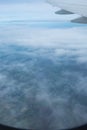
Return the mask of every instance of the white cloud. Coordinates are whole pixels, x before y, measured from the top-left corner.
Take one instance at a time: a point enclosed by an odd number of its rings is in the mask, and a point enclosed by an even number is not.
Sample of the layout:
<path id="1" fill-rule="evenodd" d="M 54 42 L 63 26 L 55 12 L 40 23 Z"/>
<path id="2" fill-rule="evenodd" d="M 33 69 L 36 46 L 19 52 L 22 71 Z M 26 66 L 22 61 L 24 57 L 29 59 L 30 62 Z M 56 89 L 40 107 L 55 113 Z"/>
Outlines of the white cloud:
<path id="1" fill-rule="evenodd" d="M 6 25 L 4 28 L 3 26 L 1 27 L 0 40 L 4 42 L 9 41 L 9 42 L 14 41 L 20 44 L 28 45 L 41 46 L 51 46 L 55 47 L 54 46 L 66 48 L 68 49 L 69 48 L 74 48 L 74 49 L 78 48 L 81 49 L 77 52 L 79 53 L 83 53 L 82 48 L 86 48 L 87 46 L 86 42 L 87 40 L 86 32 L 87 33 L 86 27 L 79 27 L 63 28 L 57 29 L 59 28 L 55 29 L 52 28 L 48 29 L 50 28 L 45 28 L 45 27 L 43 24 L 44 28 L 33 28 L 33 29 L 29 27 L 28 28 L 29 24 L 24 24 L 26 25 L 15 26 L 17 25 Z M 49 22 L 48 24 L 50 24 Z M 13 30 L 15 31 L 12 31 Z"/>
<path id="2" fill-rule="evenodd" d="M 55 55 L 58 56 L 63 56 L 61 55 L 70 56 L 77 56 L 77 61 L 82 63 L 87 61 L 87 35 L 86 37 L 87 31 L 87 27 L 79 27 L 61 28 L 56 28 L 58 29 L 50 28 L 46 28 L 45 25 L 41 25 L 44 26 L 43 28 L 39 27 L 41 28 L 34 27 L 36 28 L 31 28 L 29 24 L 21 25 L 19 26 L 17 25 L 12 24 L 10 25 L 1 26 L 0 39 L 0 44 L 11 44 L 13 43 L 25 46 L 29 46 L 46 47 L 52 47 L 56 48 L 55 51 Z M 49 22 L 48 24 L 50 24 Z M 61 24 L 63 24 L 62 22 Z"/>

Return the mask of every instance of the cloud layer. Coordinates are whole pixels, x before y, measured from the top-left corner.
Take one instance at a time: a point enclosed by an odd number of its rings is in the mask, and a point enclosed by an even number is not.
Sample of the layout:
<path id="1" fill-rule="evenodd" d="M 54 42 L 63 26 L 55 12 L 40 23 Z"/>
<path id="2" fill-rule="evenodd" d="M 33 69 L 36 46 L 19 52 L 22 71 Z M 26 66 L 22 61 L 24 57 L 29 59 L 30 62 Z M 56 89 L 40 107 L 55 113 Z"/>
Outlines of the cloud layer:
<path id="1" fill-rule="evenodd" d="M 87 91 L 86 87 L 87 81 L 87 38 L 86 33 L 87 35 L 87 27 L 82 25 L 77 27 L 77 24 L 72 25 L 71 23 L 61 23 L 61 27 L 57 28 L 49 27 L 50 22 L 46 24 L 46 22 L 39 27 L 34 23 L 22 23 L 18 24 L 18 22 L 14 23 L 10 23 L 4 24 L 0 26 L 1 30 L 0 37 L 0 107 L 0 121 L 1 123 L 17 127 L 26 128 L 38 129 L 43 130 L 57 130 L 61 128 L 69 128 L 81 125 L 87 122 Z M 31 24 L 36 25 L 32 28 Z M 65 28 L 62 27 L 65 26 Z"/>
<path id="2" fill-rule="evenodd" d="M 57 130 L 63 128 L 69 128 L 81 125 L 87 122 L 87 91 L 86 87 L 87 83 L 87 26 L 85 25 L 75 24 L 67 22 L 63 22 L 72 19 L 78 15 L 61 16 L 53 14 L 58 9 L 40 1 L 26 0 L 25 1 L 21 0 L 13 2 L 10 0 L 6 1 L 6 0 L 0 2 L 0 63 L 0 123 L 16 127 L 22 128 L 44 130 Z"/>

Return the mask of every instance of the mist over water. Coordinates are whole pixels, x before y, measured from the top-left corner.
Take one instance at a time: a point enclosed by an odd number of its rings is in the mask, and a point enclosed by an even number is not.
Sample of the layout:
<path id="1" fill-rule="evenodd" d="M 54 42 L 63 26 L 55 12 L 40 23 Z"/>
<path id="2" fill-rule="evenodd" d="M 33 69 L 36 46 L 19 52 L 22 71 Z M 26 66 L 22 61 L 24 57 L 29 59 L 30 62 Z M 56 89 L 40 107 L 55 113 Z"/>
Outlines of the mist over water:
<path id="1" fill-rule="evenodd" d="M 87 123 L 87 88 L 86 90 L 87 84 L 87 46 L 86 42 L 87 40 L 86 33 L 87 27 L 83 25 L 74 26 L 65 26 L 65 28 L 57 28 L 49 27 L 49 24 L 45 26 L 47 28 L 33 28 L 26 24 L 26 25 L 9 24 L 1 26 L 0 39 L 0 123 L 20 128 L 34 129 L 43 130 L 55 130 L 75 127 Z M 60 22 L 59 25 L 60 27 Z"/>

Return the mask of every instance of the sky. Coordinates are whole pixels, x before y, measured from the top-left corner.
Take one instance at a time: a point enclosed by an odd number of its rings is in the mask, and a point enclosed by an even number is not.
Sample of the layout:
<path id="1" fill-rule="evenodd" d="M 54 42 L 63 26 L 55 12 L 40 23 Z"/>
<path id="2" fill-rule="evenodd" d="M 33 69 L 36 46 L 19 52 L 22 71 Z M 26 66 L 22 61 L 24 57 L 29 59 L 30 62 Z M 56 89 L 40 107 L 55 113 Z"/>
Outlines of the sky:
<path id="1" fill-rule="evenodd" d="M 24 2 L 22 3 L 34 2 L 34 0 L 13 0 L 15 1 L 9 0 L 0 0 L 0 3 L 7 3 L 5 4 L 14 3 L 21 3 Z M 35 0 L 38 1 L 40 0 Z"/>
<path id="2" fill-rule="evenodd" d="M 0 0 L 0 3 L 9 3 L 7 4 L 12 3 L 27 3 L 34 2 L 32 3 L 36 2 L 39 2 L 44 1 L 46 0 L 12 0 L 14 1 L 10 0 Z"/>
<path id="3" fill-rule="evenodd" d="M 69 20 L 73 18 L 77 17 L 77 15 L 61 16 L 55 14 L 55 10 L 56 11 L 60 9 L 56 7 L 51 7 L 53 6 L 45 2 L 47 1 L 44 0 L 24 0 L 26 1 L 22 0 L 14 0 L 16 1 L 7 0 L 9 1 L 5 0 L 2 1 L 0 0 L 0 21 L 4 21 L 19 20 L 30 20 L 34 21 L 37 20 L 41 20 L 45 21 L 47 20 L 54 21 L 52 20 L 56 21 Z"/>

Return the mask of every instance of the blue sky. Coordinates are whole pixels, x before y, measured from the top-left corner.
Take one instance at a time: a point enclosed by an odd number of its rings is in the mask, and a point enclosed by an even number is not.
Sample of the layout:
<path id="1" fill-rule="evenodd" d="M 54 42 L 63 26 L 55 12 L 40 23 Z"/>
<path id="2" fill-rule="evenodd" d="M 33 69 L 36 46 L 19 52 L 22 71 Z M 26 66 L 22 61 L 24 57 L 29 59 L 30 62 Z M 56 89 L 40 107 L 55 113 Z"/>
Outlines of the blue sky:
<path id="1" fill-rule="evenodd" d="M 45 0 L 14 0 L 16 1 L 8 0 L 0 0 L 0 21 L 4 21 L 17 20 L 43 20 L 43 21 L 48 20 L 52 21 L 55 20 L 53 21 L 58 20 L 56 21 L 67 20 L 72 19 L 72 18 L 77 16 L 77 15 L 61 16 L 55 14 L 54 12 L 60 9 L 56 7 L 53 7 L 47 3 L 46 4 Z"/>
<path id="2" fill-rule="evenodd" d="M 22 3 L 30 2 L 41 1 L 39 0 L 0 0 L 0 3 L 21 3 L 24 2 Z"/>

